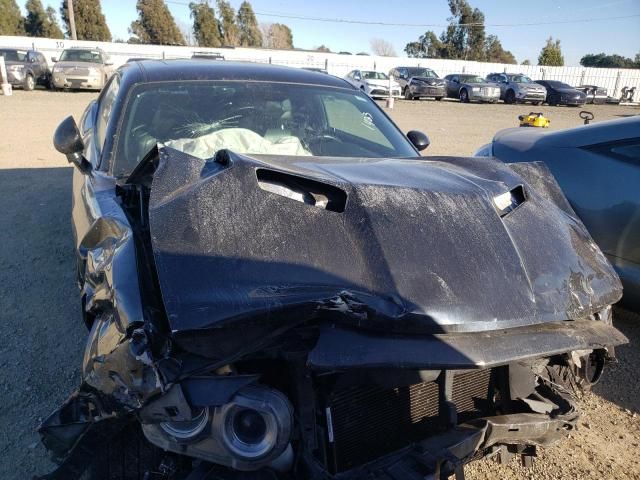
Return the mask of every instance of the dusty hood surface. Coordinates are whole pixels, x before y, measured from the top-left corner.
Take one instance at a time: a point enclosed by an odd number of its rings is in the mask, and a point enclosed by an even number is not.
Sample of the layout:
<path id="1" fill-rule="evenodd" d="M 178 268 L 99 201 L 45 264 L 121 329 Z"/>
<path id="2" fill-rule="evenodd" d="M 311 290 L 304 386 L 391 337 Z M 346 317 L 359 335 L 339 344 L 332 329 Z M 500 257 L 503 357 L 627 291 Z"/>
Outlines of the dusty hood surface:
<path id="1" fill-rule="evenodd" d="M 373 159 L 229 155 L 225 162 L 205 161 L 164 146 L 153 180 L 149 209 L 151 238 L 162 295 L 172 329 L 176 331 L 268 322 L 300 321 L 320 317 L 365 328 L 412 332 L 482 331 L 583 317 L 619 300 L 622 288 L 615 273 L 568 205 L 550 174 L 542 164 L 529 164 L 523 173 L 530 183 L 504 163 L 486 158 Z M 497 208 L 494 198 L 517 188 L 522 185 L 526 197 L 508 213 Z"/>

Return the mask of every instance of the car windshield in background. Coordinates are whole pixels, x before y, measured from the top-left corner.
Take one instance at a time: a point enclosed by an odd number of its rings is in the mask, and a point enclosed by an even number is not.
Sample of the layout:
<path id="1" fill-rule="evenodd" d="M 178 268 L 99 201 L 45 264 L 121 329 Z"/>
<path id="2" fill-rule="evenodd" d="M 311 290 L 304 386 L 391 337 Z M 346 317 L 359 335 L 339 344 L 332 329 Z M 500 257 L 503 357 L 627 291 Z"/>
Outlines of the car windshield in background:
<path id="1" fill-rule="evenodd" d="M 362 76 L 364 79 L 379 80 L 387 80 L 390 78 L 384 73 L 372 71 L 362 71 Z"/>
<path id="2" fill-rule="evenodd" d="M 463 83 L 484 83 L 487 81 L 482 78 L 477 76 L 461 76 L 460 78 L 460 82 Z"/>
<path id="3" fill-rule="evenodd" d="M 78 62 L 99 63 L 103 63 L 102 58 L 100 52 L 88 50 L 64 50 L 60 56 L 59 61 Z"/>
<path id="4" fill-rule="evenodd" d="M 437 74 L 432 70 L 428 69 L 414 68 L 408 68 L 408 73 L 410 77 L 418 77 L 435 78 L 439 78 Z"/>
<path id="5" fill-rule="evenodd" d="M 524 75 L 512 75 L 508 76 L 509 81 L 517 83 L 533 83 L 533 81 L 528 77 Z"/>
<path id="6" fill-rule="evenodd" d="M 554 88 L 570 88 L 568 89 L 574 88 L 569 85 L 563 82 L 557 81 L 548 81 L 549 86 L 553 87 Z"/>
<path id="7" fill-rule="evenodd" d="M 243 154 L 264 154 L 302 156 L 366 157 L 417 157 L 418 155 L 406 138 L 369 97 L 362 93 L 344 89 L 308 85 L 243 81 L 213 81 L 209 82 L 169 82 L 138 85 L 133 91 L 123 119 L 113 174 L 126 175 L 159 142 L 203 159 L 212 158 L 218 150 L 227 149 Z"/>
<path id="8" fill-rule="evenodd" d="M 27 51 L 6 49 L 0 49 L 0 57 L 4 57 L 5 61 L 21 62 L 25 62 L 27 55 Z"/>

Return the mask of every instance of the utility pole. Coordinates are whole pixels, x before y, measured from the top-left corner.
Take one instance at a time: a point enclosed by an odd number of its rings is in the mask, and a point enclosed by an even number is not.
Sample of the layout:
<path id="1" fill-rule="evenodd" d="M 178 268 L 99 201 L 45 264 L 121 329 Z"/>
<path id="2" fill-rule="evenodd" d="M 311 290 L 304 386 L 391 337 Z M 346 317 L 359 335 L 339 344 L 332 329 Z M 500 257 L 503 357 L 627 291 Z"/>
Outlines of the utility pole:
<path id="1" fill-rule="evenodd" d="M 73 0 L 67 0 L 68 2 L 68 14 L 70 30 L 72 40 L 77 40 L 77 36 L 76 31 L 74 13 Z"/>

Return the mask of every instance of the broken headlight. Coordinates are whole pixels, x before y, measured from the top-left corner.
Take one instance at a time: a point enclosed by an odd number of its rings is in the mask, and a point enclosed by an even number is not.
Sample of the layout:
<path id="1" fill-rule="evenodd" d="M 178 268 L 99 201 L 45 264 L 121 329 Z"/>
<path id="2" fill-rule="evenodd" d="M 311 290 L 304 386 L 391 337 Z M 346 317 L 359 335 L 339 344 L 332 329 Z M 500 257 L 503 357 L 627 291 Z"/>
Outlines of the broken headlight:
<path id="1" fill-rule="evenodd" d="M 288 400 L 282 393 L 264 386 L 252 385 L 242 389 L 226 404 L 194 411 L 191 420 L 141 424 L 148 440 L 163 449 L 243 470 L 256 470 L 272 463 L 285 453 L 290 441 L 293 423 L 293 410 Z"/>

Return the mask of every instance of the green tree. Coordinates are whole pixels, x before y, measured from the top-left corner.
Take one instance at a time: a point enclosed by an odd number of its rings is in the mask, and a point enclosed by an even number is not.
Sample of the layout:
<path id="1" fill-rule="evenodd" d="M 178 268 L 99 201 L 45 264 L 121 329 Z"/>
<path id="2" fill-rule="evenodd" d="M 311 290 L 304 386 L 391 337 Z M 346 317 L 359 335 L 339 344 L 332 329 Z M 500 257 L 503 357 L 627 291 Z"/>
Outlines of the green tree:
<path id="1" fill-rule="evenodd" d="M 523 65 L 527 66 L 531 65 L 530 61 L 527 59 L 526 59 L 520 64 Z"/>
<path id="2" fill-rule="evenodd" d="M 14 0 L 0 0 L 0 35 L 19 36 L 25 34 L 24 25 L 24 19 L 21 14 L 19 7 Z"/>
<path id="3" fill-rule="evenodd" d="M 485 58 L 487 62 L 511 64 L 516 64 L 517 62 L 515 57 L 509 50 L 504 50 L 499 39 L 494 35 L 488 35 L 485 41 Z"/>
<path id="4" fill-rule="evenodd" d="M 314 49 L 316 50 L 315 51 L 326 53 L 331 53 L 331 50 L 323 44 Z"/>
<path id="5" fill-rule="evenodd" d="M 78 40 L 103 41 L 111 41 L 111 34 L 106 22 L 99 0 L 73 0 L 76 33 Z M 68 12 L 68 4 L 67 0 L 63 0 L 60 11 L 63 23 L 66 27 L 66 32 L 69 37 L 71 36 L 70 31 Z"/>
<path id="6" fill-rule="evenodd" d="M 432 31 L 428 31 L 421 35 L 418 40 L 407 44 L 404 50 L 409 57 L 426 58 L 444 58 L 507 63 L 515 63 L 515 59 L 511 53 L 503 49 L 501 43 L 495 35 L 486 35 L 484 13 L 477 8 L 471 7 L 467 0 L 448 0 L 449 6 L 452 15 L 449 19 L 449 24 L 439 37 Z"/>
<path id="7" fill-rule="evenodd" d="M 27 0 L 26 5 L 27 15 L 25 19 L 25 30 L 28 36 L 36 37 L 55 38 L 63 38 L 62 32 L 57 24 L 55 16 L 55 10 L 50 7 L 46 12 L 40 0 Z"/>
<path id="8" fill-rule="evenodd" d="M 419 37 L 418 42 L 411 42 L 407 44 L 404 50 L 409 57 L 422 58 L 441 58 L 443 55 L 443 44 L 433 31 L 428 31 Z"/>
<path id="9" fill-rule="evenodd" d="M 564 66 L 564 60 L 561 49 L 560 44 L 560 40 L 554 40 L 550 36 L 547 40 L 545 45 L 542 49 L 538 58 L 538 65 L 553 66 Z"/>
<path id="10" fill-rule="evenodd" d="M 237 16 L 237 23 L 240 36 L 239 35 L 240 46 L 247 47 L 258 47 L 262 46 L 262 35 L 252 8 L 250 3 L 247 1 L 243 1 L 239 8 Z"/>
<path id="11" fill-rule="evenodd" d="M 289 27 L 283 24 L 277 23 L 265 26 L 263 37 L 263 46 L 267 48 L 280 49 L 293 49 L 293 38 L 292 33 Z"/>
<path id="12" fill-rule="evenodd" d="M 580 64 L 585 67 L 610 68 L 640 68 L 640 54 L 636 55 L 635 61 L 630 58 L 624 57 L 616 54 L 608 55 L 604 53 L 600 53 L 598 54 L 588 54 L 582 57 Z"/>
<path id="13" fill-rule="evenodd" d="M 185 40 L 168 8 L 163 0 L 138 0 L 136 7 L 138 11 L 138 19 L 131 24 L 129 31 L 138 38 L 139 42 L 147 44 L 178 45 L 185 45 Z"/>
<path id="14" fill-rule="evenodd" d="M 64 38 L 64 35 L 62 31 L 58 22 L 56 10 L 50 6 L 46 8 L 46 13 L 48 21 L 48 32 L 46 37 L 60 39 Z"/>
<path id="15" fill-rule="evenodd" d="M 238 46 L 240 41 L 240 35 L 238 27 L 236 23 L 236 17 L 235 12 L 227 0 L 217 0 L 217 6 L 220 17 L 220 26 L 223 38 L 223 46 Z"/>
<path id="16" fill-rule="evenodd" d="M 222 35 L 220 29 L 220 25 L 213 9 L 206 0 L 200 3 L 190 3 L 189 7 L 191 11 L 191 16 L 193 20 L 193 31 L 198 45 L 204 47 L 218 47 L 222 46 Z"/>

